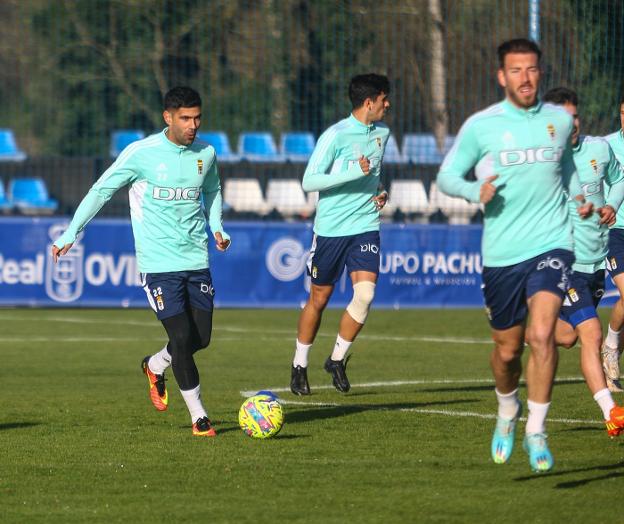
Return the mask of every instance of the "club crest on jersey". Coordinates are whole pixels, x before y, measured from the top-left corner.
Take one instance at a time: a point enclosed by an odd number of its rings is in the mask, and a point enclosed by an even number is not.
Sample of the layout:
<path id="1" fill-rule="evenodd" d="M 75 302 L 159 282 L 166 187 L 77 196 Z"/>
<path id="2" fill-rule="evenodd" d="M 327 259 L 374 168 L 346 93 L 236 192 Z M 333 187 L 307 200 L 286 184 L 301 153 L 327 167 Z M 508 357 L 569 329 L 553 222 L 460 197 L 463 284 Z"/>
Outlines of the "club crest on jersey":
<path id="1" fill-rule="evenodd" d="M 547 127 L 547 131 L 552 140 L 553 139 L 555 138 L 555 128 L 553 124 L 548 124 Z"/>
<path id="2" fill-rule="evenodd" d="M 598 175 L 598 165 L 596 160 L 595 159 L 591 159 L 593 160 L 590 160 L 590 164 L 595 174 Z"/>
<path id="3" fill-rule="evenodd" d="M 311 274 L 312 278 L 317 278 L 318 272 L 318 268 L 316 266 L 312 266 L 312 269 Z"/>
<path id="4" fill-rule="evenodd" d="M 200 177 L 203 173 L 203 161 L 202 159 L 198 159 L 197 162 L 197 168 L 198 174 Z"/>
<path id="5" fill-rule="evenodd" d="M 376 141 L 378 148 L 381 148 L 382 142 L 381 138 L 377 136 Z"/>
<path id="6" fill-rule="evenodd" d="M 578 302 L 579 298 L 575 288 L 570 288 L 568 291 L 568 295 L 570 299 L 573 303 Z"/>

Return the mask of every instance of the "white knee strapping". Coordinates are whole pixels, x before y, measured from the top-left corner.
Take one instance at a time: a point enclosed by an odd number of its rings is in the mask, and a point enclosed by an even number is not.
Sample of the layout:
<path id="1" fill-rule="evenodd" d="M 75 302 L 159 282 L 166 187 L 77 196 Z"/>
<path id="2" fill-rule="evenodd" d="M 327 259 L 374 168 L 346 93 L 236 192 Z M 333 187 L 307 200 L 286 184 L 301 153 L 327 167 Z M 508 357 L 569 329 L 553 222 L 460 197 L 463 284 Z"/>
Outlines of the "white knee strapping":
<path id="1" fill-rule="evenodd" d="M 352 299 L 346 309 L 350 316 L 357 322 L 361 324 L 365 323 L 372 301 L 374 297 L 376 283 L 368 281 L 361 281 L 353 285 L 354 294 Z"/>

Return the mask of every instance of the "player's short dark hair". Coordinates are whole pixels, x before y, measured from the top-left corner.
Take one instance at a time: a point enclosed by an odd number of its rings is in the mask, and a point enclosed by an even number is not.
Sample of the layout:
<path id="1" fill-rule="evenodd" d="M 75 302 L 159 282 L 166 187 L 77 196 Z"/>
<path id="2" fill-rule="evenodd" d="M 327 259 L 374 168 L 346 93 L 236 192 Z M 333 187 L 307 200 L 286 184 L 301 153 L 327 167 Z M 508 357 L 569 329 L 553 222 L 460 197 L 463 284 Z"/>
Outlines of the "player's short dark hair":
<path id="1" fill-rule="evenodd" d="M 182 108 L 201 107 L 202 103 L 201 98 L 197 91 L 187 86 L 176 86 L 168 91 L 165 95 L 163 101 L 163 106 L 165 110 L 177 109 Z"/>
<path id="2" fill-rule="evenodd" d="M 619 103 L 618 108 L 620 108 L 623 104 L 624 106 L 624 91 L 619 98 Z"/>
<path id="3" fill-rule="evenodd" d="M 573 105 L 578 106 L 579 102 L 577 93 L 569 88 L 563 87 L 555 87 L 546 92 L 542 99 L 543 101 L 559 105 L 563 105 L 569 103 Z"/>
<path id="4" fill-rule="evenodd" d="M 375 99 L 382 93 L 389 94 L 390 90 L 389 79 L 384 75 L 372 74 L 363 74 L 354 76 L 349 83 L 348 95 L 354 109 L 361 107 L 367 98 Z"/>
<path id="5" fill-rule="evenodd" d="M 500 68 L 503 69 L 505 64 L 505 58 L 508 53 L 532 53 L 537 55 L 538 61 L 541 59 L 542 53 L 538 45 L 534 41 L 524 38 L 518 38 L 516 39 L 512 39 L 504 42 L 498 47 L 497 51 Z"/>

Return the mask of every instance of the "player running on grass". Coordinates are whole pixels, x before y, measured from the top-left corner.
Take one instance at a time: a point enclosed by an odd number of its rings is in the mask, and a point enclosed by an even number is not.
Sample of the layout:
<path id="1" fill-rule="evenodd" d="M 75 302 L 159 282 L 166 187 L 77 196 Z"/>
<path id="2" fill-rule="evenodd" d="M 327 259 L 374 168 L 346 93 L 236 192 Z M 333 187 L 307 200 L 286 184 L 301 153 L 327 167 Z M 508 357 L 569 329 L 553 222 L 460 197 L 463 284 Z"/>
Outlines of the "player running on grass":
<path id="1" fill-rule="evenodd" d="M 609 389 L 614 392 L 620 392 L 624 391 L 620 382 L 619 360 L 621 356 L 620 339 L 621 331 L 624 326 L 624 208 L 620 207 L 617 214 L 616 223 L 609 233 L 609 243 L 607 259 L 607 268 L 612 279 L 618 289 L 620 297 L 612 309 L 607 333 L 602 349 L 603 368 L 605 373 Z M 619 162 L 624 166 L 624 95 L 618 104 L 621 129 L 605 137 Z"/>
<path id="2" fill-rule="evenodd" d="M 336 282 L 341 276 L 346 265 L 353 285 L 353 297 L 342 316 L 334 349 L 325 362 L 324 369 L 331 374 L 334 386 L 341 392 L 349 392 L 350 384 L 346 375 L 347 352 L 365 323 L 374 295 L 380 262 L 379 211 L 388 197 L 385 192 L 379 193 L 381 164 L 389 132 L 388 127 L 380 123 L 389 107 L 388 95 L 390 89 L 388 79 L 383 75 L 368 74 L 352 77 L 349 87 L 349 96 L 353 109 L 350 116 L 327 129 L 320 137 L 307 166 L 302 183 L 304 191 L 320 191 L 314 227 L 314 235 L 308 268 L 311 276 L 311 286 L 309 298 L 300 315 L 295 352 L 291 372 L 291 392 L 300 395 L 310 395 L 310 390 L 307 376 L 308 354 L 319 328 L 323 312 L 331 296 Z"/>
<path id="3" fill-rule="evenodd" d="M 600 359 L 600 349 L 602 341 L 602 328 L 596 309 L 604 293 L 605 279 L 605 257 L 607 253 L 609 231 L 607 227 L 615 222 L 616 211 L 624 199 L 624 173 L 607 142 L 603 138 L 580 136 L 580 120 L 578 114 L 578 97 L 575 92 L 563 87 L 550 89 L 543 97 L 543 101 L 562 106 L 574 118 L 574 130 L 572 135 L 573 157 L 585 198 L 600 212 L 600 217 L 594 216 L 584 219 L 579 218 L 574 201 L 568 203 L 573 226 L 575 260 L 568 293 L 564 300 L 559 319 L 556 326 L 556 344 L 571 348 L 579 337 L 581 344 L 581 368 L 587 384 L 595 400 L 601 408 L 609 436 L 618 436 L 624 427 L 624 408 L 616 406 L 606 383 Z"/>
<path id="4" fill-rule="evenodd" d="M 497 78 L 505 93 L 505 100 L 475 114 L 464 123 L 453 146 L 445 158 L 437 177 L 438 187 L 445 193 L 485 204 L 483 240 L 483 292 L 495 346 L 490 357 L 498 403 L 498 417 L 491 445 L 492 457 L 495 463 L 507 463 L 513 450 L 516 423 L 521 413 L 518 389 L 522 368 L 521 356 L 524 348 L 525 335 L 531 349 L 526 372 L 529 410 L 524 443 L 531 467 L 536 471 L 550 471 L 554 461 L 547 443 L 545 420 L 549 408 L 558 355 L 554 340 L 555 325 L 568 284 L 573 259 L 573 240 L 564 191 L 569 187 L 571 196 L 582 195 L 572 160 L 570 139 L 573 129 L 572 118 L 563 109 L 541 103 L 537 97 L 541 74 L 540 63 L 541 51 L 534 42 L 524 39 L 515 39 L 503 43 L 498 49 L 499 68 Z M 486 176 L 476 181 L 467 181 L 464 176 L 477 164 Z M 578 210 L 585 215 L 592 212 L 588 203 Z"/>
<path id="5" fill-rule="evenodd" d="M 164 372 L 170 365 L 191 416 L 192 434 L 199 436 L 215 436 L 215 432 L 200 398 L 199 374 L 193 356 L 196 351 L 208 345 L 211 338 L 214 289 L 209 268 L 205 211 L 218 250 L 223 251 L 229 246 L 230 240 L 221 223 L 222 201 L 214 147 L 194 142 L 201 118 L 201 99 L 197 92 L 187 87 L 175 87 L 165 95 L 163 117 L 168 127 L 161 132 L 129 145 L 93 186 L 79 206 L 67 230 L 53 245 L 52 254 L 54 261 L 69 251 L 78 234 L 120 187 L 129 186 L 130 208 L 137 260 L 149 302 L 167 332 L 169 341 L 159 353 L 143 358 L 142 368 L 148 379 L 150 398 L 157 410 L 164 411 L 168 406 L 168 395 L 165 385 Z"/>

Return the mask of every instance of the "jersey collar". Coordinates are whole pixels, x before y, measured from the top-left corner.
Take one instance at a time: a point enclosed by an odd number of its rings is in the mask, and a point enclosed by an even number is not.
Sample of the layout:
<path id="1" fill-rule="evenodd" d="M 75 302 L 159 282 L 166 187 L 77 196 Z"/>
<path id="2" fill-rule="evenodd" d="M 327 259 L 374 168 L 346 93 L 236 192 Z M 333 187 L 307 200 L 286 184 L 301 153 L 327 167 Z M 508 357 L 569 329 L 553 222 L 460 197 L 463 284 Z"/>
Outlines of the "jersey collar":
<path id="1" fill-rule="evenodd" d="M 186 150 L 189 146 L 178 145 L 169 140 L 166 134 L 168 127 L 165 127 L 160 134 L 161 139 L 163 143 L 167 146 L 167 148 L 178 153 Z"/>
<path id="2" fill-rule="evenodd" d="M 375 127 L 375 123 L 374 122 L 368 125 L 367 125 L 363 123 L 353 116 L 352 112 L 348 118 L 351 124 L 362 130 L 371 131 L 376 128 Z"/>
<path id="3" fill-rule="evenodd" d="M 538 99 L 536 103 L 532 106 L 528 108 L 520 108 L 515 105 L 506 98 L 506 99 L 501 103 L 505 110 L 511 113 L 519 116 L 528 117 L 533 116 L 539 112 L 542 106 L 542 102 Z"/>
<path id="4" fill-rule="evenodd" d="M 578 153 L 582 148 L 585 138 L 585 136 L 584 135 L 580 135 L 578 141 L 576 145 L 572 147 L 572 149 L 574 153 Z"/>

